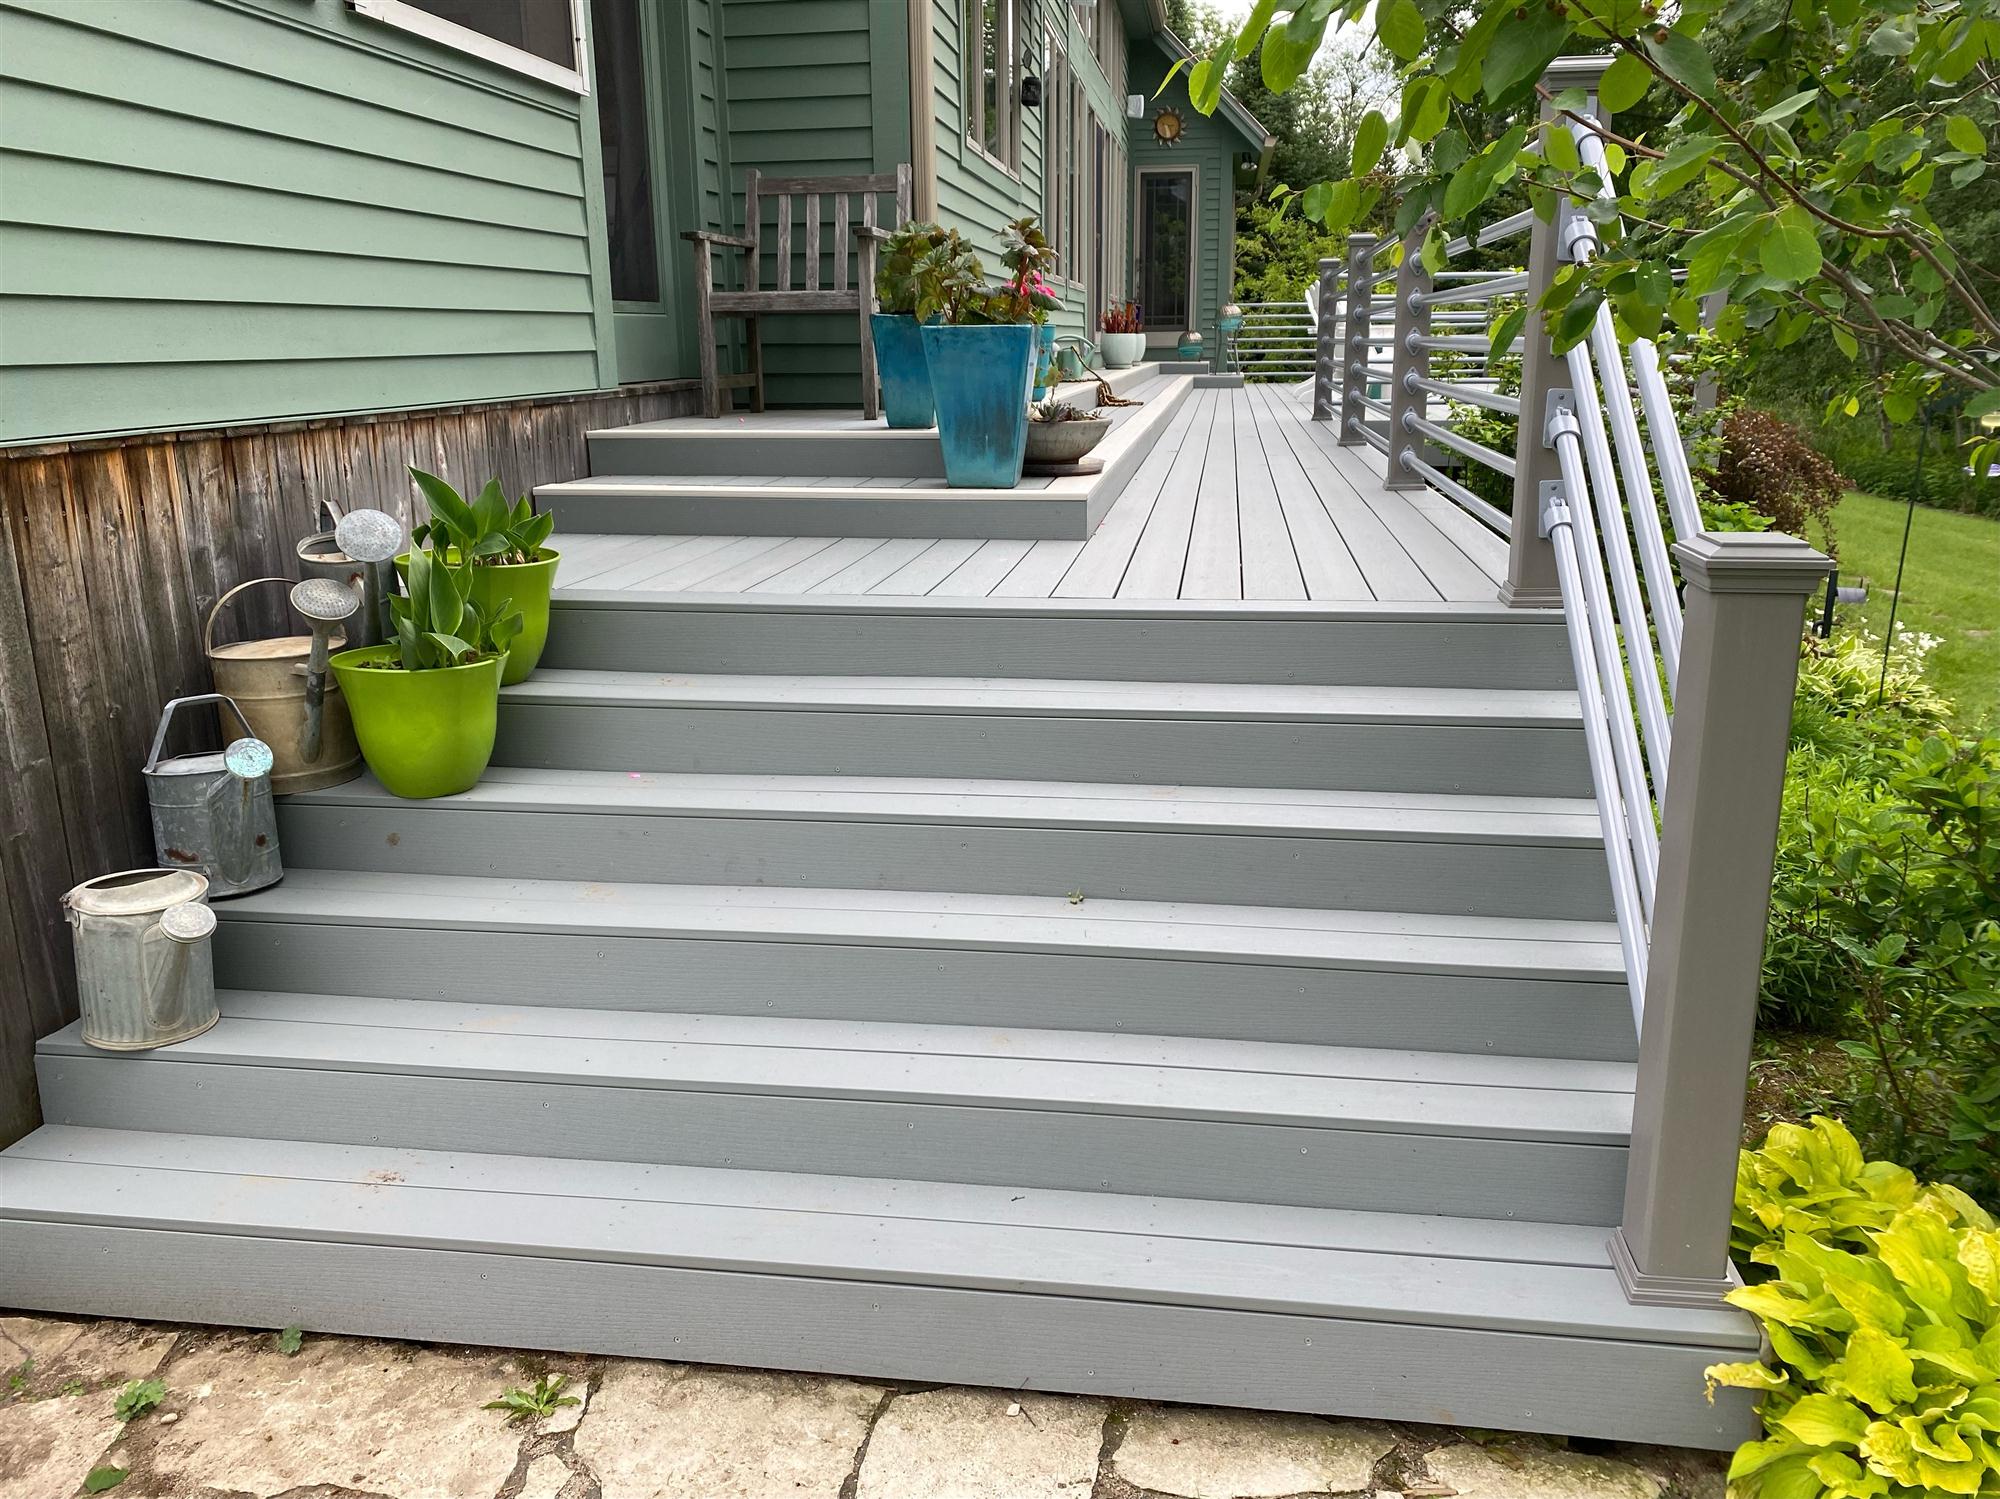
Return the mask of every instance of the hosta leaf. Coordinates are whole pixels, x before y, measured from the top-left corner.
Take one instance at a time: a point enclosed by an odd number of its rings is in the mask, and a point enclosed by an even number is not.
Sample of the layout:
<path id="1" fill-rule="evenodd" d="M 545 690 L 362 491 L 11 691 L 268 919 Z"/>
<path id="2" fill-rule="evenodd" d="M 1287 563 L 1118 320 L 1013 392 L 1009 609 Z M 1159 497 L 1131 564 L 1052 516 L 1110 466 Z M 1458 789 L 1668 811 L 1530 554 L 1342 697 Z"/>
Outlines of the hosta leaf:
<path id="1" fill-rule="evenodd" d="M 1830 1394 L 1814 1393 L 1803 1396 L 1773 1423 L 1784 1431 L 1809 1446 L 1857 1448 L 1869 1425 L 1869 1416 L 1855 1403 Z"/>
<path id="2" fill-rule="evenodd" d="M 1888 1414 L 1915 1398 L 1914 1361 L 1890 1335 L 1870 1327 L 1858 1327 L 1849 1337 L 1842 1361 L 1828 1370 L 1827 1383 L 1838 1385 L 1877 1414 Z"/>

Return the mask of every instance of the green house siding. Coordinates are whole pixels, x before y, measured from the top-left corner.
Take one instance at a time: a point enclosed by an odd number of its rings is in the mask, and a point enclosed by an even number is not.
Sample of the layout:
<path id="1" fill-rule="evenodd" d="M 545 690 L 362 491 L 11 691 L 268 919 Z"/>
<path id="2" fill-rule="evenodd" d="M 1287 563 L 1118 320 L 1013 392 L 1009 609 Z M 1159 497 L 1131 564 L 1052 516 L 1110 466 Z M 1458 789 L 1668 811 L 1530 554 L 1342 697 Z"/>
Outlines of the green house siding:
<path id="1" fill-rule="evenodd" d="M 767 176 L 821 176 L 889 171 L 910 157 L 907 0 L 721 0 L 728 167 L 732 178 L 730 216 L 741 217 L 744 172 L 752 167 Z M 765 318 L 762 329 L 768 401 L 783 405 L 854 405 L 859 399 L 859 334 L 852 318 L 820 315 Z M 831 250 L 831 200 L 823 204 L 823 243 Z M 766 210 L 763 232 L 767 244 L 775 238 L 775 205 Z M 776 285 L 772 257 L 766 252 L 763 284 Z"/>
<path id="2" fill-rule="evenodd" d="M 1195 257 L 1194 294 L 1196 328 L 1203 334 L 1206 355 L 1214 356 L 1217 343 L 1216 324 L 1232 278 L 1234 223 L 1234 185 L 1236 165 L 1250 147 L 1242 135 L 1219 114 L 1206 116 L 1191 108 L 1182 72 L 1156 101 L 1149 96 L 1172 64 L 1166 53 L 1149 41 L 1134 40 L 1130 57 L 1135 89 L 1148 93 L 1149 121 L 1134 123 L 1131 151 L 1135 198 L 1138 175 L 1149 168 L 1192 169 L 1196 172 Z M 1170 147 L 1159 144 L 1149 123 L 1152 115 L 1170 103 L 1181 114 L 1185 127 L 1180 142 Z M 1173 332 L 1149 332 L 1149 345 L 1173 344 Z M 1135 258 L 1141 253 L 1140 225 L 1134 221 L 1131 250 Z"/>
<path id="3" fill-rule="evenodd" d="M 0 0 L 0 441 L 152 429 L 555 393 L 612 383 L 595 168 L 595 127 L 572 94 L 355 16 L 337 0 Z"/>

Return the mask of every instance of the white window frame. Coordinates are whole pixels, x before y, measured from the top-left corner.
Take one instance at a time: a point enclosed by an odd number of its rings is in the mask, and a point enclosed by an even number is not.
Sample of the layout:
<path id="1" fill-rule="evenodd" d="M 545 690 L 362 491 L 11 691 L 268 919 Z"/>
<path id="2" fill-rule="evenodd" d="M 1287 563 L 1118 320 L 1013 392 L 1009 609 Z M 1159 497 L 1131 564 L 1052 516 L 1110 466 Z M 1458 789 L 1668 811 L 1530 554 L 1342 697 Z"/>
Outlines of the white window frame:
<path id="1" fill-rule="evenodd" d="M 996 52 L 1000 67 L 996 83 L 996 103 L 1002 112 L 999 155 L 988 148 L 984 139 L 984 0 L 960 0 L 961 28 L 961 68 L 964 75 L 964 135 L 967 147 L 978 157 L 1010 177 L 1020 180 L 1024 129 L 1019 92 L 1022 0 L 994 0 L 1000 36 Z"/>
<path id="2" fill-rule="evenodd" d="M 569 0 L 573 50 L 578 66 L 569 68 L 428 12 L 403 0 L 346 0 L 352 12 L 481 59 L 495 65 L 568 90 L 583 98 L 591 94 L 585 64 L 589 42 L 586 19 L 587 0 Z"/>

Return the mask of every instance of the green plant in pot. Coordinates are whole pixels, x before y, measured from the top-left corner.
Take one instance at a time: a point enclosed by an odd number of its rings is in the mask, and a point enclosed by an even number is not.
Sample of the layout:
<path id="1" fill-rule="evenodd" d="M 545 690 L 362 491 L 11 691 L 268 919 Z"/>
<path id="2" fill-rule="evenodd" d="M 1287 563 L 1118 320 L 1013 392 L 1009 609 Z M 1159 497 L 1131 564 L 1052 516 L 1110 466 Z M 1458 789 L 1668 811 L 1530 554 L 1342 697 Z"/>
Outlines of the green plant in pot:
<path id="1" fill-rule="evenodd" d="M 479 569 L 473 562 L 453 560 L 442 547 L 412 551 L 406 558 L 406 595 L 390 599 L 394 641 L 337 653 L 329 662 L 349 705 L 362 756 L 383 786 L 397 796 L 422 800 L 466 791 L 478 782 L 491 757 L 496 736 L 498 695 L 508 650 L 523 634 L 523 614 L 507 599 L 486 607 L 471 596 Z"/>
<path id="2" fill-rule="evenodd" d="M 526 495 L 510 506 L 496 478 L 469 502 L 443 479 L 414 468 L 409 471 L 428 504 L 431 519 L 413 529 L 415 547 L 431 546 L 452 563 L 468 562 L 472 569 L 469 599 L 491 614 L 501 601 L 510 600 L 523 615 L 524 625 L 508 656 L 502 685 L 512 685 L 526 679 L 535 669 L 546 645 L 550 622 L 550 600 L 561 553 L 546 545 L 555 525 L 552 514 L 534 512 Z M 407 574 L 413 554 L 397 557 L 398 570 Z"/>
<path id="3" fill-rule="evenodd" d="M 1034 227 L 1030 218 L 1011 227 L 1008 258 L 1015 278 L 999 287 L 986 285 L 982 264 L 961 241 L 954 240 L 917 259 L 912 272 L 917 316 L 932 383 L 947 484 L 953 487 L 1011 489 L 1019 483 L 1026 439 L 1027 401 L 1038 345 L 1036 318 L 1059 304 L 1038 278 L 1039 259 L 1022 226 Z"/>
<path id="4" fill-rule="evenodd" d="M 874 288 L 879 309 L 871 315 L 871 330 L 887 425 L 894 429 L 921 429 L 935 425 L 935 407 L 931 381 L 918 326 L 917 264 L 941 250 L 964 249 L 959 233 L 929 222 L 912 221 L 883 237 Z"/>

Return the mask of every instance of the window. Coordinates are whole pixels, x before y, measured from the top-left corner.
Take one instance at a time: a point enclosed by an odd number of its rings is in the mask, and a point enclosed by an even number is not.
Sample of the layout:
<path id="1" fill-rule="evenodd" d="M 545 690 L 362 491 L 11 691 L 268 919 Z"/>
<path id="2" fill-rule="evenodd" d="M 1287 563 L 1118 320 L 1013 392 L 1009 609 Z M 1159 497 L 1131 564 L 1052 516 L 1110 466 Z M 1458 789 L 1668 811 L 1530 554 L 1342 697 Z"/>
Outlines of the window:
<path id="1" fill-rule="evenodd" d="M 519 72 L 587 94 L 580 57 L 584 35 L 583 0 L 347 0 L 358 13 Z"/>
<path id="2" fill-rule="evenodd" d="M 966 131 L 968 141 L 1008 171 L 1018 171 L 1020 138 L 1018 0 L 965 0 L 964 53 L 968 61 L 966 71 Z"/>
<path id="3" fill-rule="evenodd" d="M 592 39 L 601 141 L 610 277 L 614 301 L 653 303 L 661 301 L 647 104 L 643 73 L 645 59 L 637 0 L 592 0 Z"/>
<path id="4" fill-rule="evenodd" d="M 1147 331 L 1180 332 L 1193 326 L 1193 211 L 1196 175 L 1189 169 L 1143 169 L 1139 172 L 1137 213 L 1139 297 Z"/>
<path id="5" fill-rule="evenodd" d="M 1060 33 L 1050 33 L 1042 110 L 1044 229 L 1056 257 L 1056 270 L 1058 277 L 1071 277 L 1071 260 L 1068 252 L 1065 203 L 1071 157 L 1068 146 L 1071 87 L 1069 68 Z"/>

